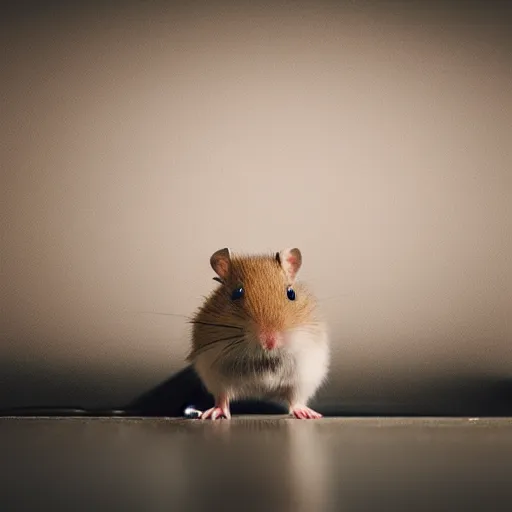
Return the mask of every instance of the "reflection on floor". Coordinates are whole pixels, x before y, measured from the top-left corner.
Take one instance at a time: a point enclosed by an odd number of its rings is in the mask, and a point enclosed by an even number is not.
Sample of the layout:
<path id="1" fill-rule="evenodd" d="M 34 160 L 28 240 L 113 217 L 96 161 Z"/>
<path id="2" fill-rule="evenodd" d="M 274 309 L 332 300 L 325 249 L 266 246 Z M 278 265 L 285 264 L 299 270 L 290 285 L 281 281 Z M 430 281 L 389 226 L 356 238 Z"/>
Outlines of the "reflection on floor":
<path id="1" fill-rule="evenodd" d="M 512 495 L 512 419 L 442 418 L 329 418 L 313 421 L 300 421 L 277 416 L 252 416 L 216 421 L 134 418 L 0 418 L 1 480 L 2 512 L 33 510 L 111 511 L 115 510 L 168 511 L 224 510 L 307 511 L 339 510 L 350 511 L 392 510 L 437 511 L 510 510 Z"/>

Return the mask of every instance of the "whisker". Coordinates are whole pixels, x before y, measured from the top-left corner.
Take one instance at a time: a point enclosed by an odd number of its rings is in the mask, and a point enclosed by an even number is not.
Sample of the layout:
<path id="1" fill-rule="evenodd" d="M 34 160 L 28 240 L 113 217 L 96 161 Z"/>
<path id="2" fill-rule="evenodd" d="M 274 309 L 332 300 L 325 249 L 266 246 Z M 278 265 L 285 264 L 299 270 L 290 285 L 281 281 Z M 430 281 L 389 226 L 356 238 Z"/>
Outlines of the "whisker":
<path id="1" fill-rule="evenodd" d="M 239 338 L 239 334 L 235 336 L 231 336 L 213 340 L 203 345 L 196 350 L 194 352 L 194 356 L 195 355 L 199 354 L 208 349 L 213 347 L 216 344 L 224 341 L 235 340 Z"/>
<path id="2" fill-rule="evenodd" d="M 244 339 L 245 338 L 240 338 L 233 341 L 224 347 L 220 352 L 216 359 L 213 361 L 212 366 L 214 366 L 219 360 L 220 359 L 227 356 L 242 343 L 243 343 Z"/>
<path id="3" fill-rule="evenodd" d="M 189 323 L 194 324 L 217 327 L 228 328 L 236 329 L 241 331 L 243 328 L 238 326 L 230 325 L 226 324 L 214 323 L 200 321 L 194 320 L 190 320 Z"/>
<path id="4" fill-rule="evenodd" d="M 155 315 L 170 316 L 183 318 L 190 319 L 190 316 L 188 315 L 171 313 L 159 312 L 145 311 L 141 311 L 143 312 L 139 312 L 139 314 L 148 314 Z"/>
<path id="5" fill-rule="evenodd" d="M 338 294 L 325 297 L 322 297 L 318 298 L 318 302 L 323 302 L 339 298 L 348 296 L 350 294 L 346 293 L 343 293 L 345 294 Z"/>
<path id="6" fill-rule="evenodd" d="M 222 350 L 225 351 L 234 345 L 238 343 L 240 343 L 246 338 L 242 337 L 238 337 L 225 346 Z"/>
<path id="7" fill-rule="evenodd" d="M 300 330 L 308 330 L 313 331 L 318 329 L 318 328 L 322 325 L 318 322 L 314 323 L 310 323 L 299 327 Z"/>
<path id="8" fill-rule="evenodd" d="M 202 346 L 201 348 L 205 347 L 224 341 L 234 340 L 238 338 L 238 336 L 231 336 L 222 338 L 214 340 L 213 340 L 203 345 Z"/>

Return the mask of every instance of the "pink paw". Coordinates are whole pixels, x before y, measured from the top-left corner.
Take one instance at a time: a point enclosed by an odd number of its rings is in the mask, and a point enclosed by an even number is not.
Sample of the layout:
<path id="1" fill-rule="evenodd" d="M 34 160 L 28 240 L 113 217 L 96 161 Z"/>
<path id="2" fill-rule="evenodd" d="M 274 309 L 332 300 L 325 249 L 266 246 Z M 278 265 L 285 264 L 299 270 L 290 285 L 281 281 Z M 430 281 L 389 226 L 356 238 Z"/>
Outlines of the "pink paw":
<path id="1" fill-rule="evenodd" d="M 205 411 L 201 415 L 200 419 L 209 419 L 214 420 L 222 418 L 229 419 L 231 418 L 230 412 L 228 408 L 224 408 L 216 406 Z"/>
<path id="2" fill-rule="evenodd" d="M 292 408 L 290 412 L 295 418 L 300 419 L 317 419 L 322 418 L 322 415 L 308 407 L 304 406 L 297 406 Z"/>

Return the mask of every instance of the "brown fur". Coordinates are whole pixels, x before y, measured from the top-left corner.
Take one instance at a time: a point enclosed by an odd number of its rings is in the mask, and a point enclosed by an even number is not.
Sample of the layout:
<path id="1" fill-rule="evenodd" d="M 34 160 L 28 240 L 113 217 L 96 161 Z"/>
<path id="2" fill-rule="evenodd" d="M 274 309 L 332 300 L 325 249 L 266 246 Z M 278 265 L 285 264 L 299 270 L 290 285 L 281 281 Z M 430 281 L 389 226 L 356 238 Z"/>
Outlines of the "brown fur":
<path id="1" fill-rule="evenodd" d="M 215 339 L 223 340 L 232 336 L 236 336 L 240 329 L 256 333 L 258 329 L 280 331 L 315 322 L 315 299 L 304 286 L 299 283 L 292 284 L 296 294 L 296 301 L 290 301 L 287 297 L 287 287 L 291 285 L 280 263 L 275 255 L 239 255 L 231 257 L 231 268 L 223 283 L 213 291 L 192 319 L 193 326 L 192 349 L 187 359 L 192 362 L 196 354 L 213 343 Z M 244 288 L 244 298 L 234 302 L 231 298 L 232 291 L 241 284 Z"/>
<path id="2" fill-rule="evenodd" d="M 193 326 L 192 348 L 188 357 L 205 386 L 215 399 L 215 406 L 204 413 L 202 419 L 216 419 L 220 415 L 230 418 L 229 404 L 232 399 L 265 397 L 288 404 L 290 413 L 299 419 L 317 418 L 321 416 L 306 405 L 327 377 L 330 355 L 327 327 L 317 316 L 315 300 L 304 286 L 293 281 L 301 266 L 301 252 L 297 249 L 286 249 L 275 255 L 235 256 L 226 248 L 215 252 L 209 261 L 221 284 L 205 301 L 192 320 Z M 233 291 L 242 287 L 244 291 L 242 298 L 232 298 Z M 296 300 L 290 300 L 287 295 L 288 286 L 293 286 Z"/>

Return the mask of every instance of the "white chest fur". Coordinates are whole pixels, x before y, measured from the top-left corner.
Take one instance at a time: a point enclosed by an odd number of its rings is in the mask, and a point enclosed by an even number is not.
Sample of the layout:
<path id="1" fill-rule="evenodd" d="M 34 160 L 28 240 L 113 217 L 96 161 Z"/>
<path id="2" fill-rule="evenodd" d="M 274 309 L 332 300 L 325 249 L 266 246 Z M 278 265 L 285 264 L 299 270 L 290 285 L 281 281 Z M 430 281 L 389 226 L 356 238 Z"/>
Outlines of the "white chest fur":
<path id="1" fill-rule="evenodd" d="M 327 331 L 322 324 L 313 325 L 287 331 L 283 337 L 283 346 L 270 358 L 262 353 L 256 342 L 251 343 L 249 339 L 247 344 L 236 351 L 232 351 L 229 358 L 219 358 L 217 351 L 207 351 L 203 356 L 198 358 L 195 365 L 204 383 L 213 394 L 226 393 L 231 399 L 242 398 L 255 398 L 269 396 L 286 399 L 291 393 L 295 400 L 305 403 L 312 397 L 327 376 L 330 354 Z"/>
<path id="2" fill-rule="evenodd" d="M 230 379 L 231 395 L 239 395 L 249 397 L 254 397 L 268 395 L 280 396 L 292 394 L 300 401 L 306 402 L 315 393 L 326 377 L 329 365 L 329 348 L 326 330 L 315 325 L 315 328 L 295 329 L 287 332 L 284 337 L 284 344 L 279 354 L 276 365 L 270 368 L 256 365 L 246 373 L 232 375 Z"/>
<path id="3" fill-rule="evenodd" d="M 295 374 L 297 391 L 300 395 L 304 395 L 308 398 L 314 394 L 326 377 L 329 368 L 330 352 L 326 327 L 320 325 L 313 328 L 296 329 L 288 334 L 287 346 L 289 351 L 295 362 Z"/>

